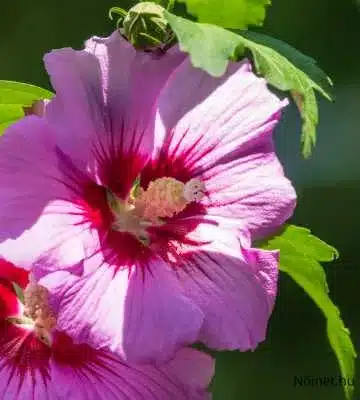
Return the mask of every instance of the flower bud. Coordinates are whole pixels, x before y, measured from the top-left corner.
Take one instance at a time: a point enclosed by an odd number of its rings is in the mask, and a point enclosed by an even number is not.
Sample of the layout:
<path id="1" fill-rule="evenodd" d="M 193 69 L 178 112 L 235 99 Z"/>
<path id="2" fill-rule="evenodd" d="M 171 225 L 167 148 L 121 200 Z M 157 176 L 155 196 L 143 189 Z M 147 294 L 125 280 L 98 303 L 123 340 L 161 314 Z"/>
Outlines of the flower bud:
<path id="1" fill-rule="evenodd" d="M 142 2 L 131 8 L 123 21 L 123 34 L 136 49 L 150 50 L 161 47 L 168 42 L 171 32 L 168 24 L 163 14 L 164 8 L 158 4 L 150 2 Z"/>

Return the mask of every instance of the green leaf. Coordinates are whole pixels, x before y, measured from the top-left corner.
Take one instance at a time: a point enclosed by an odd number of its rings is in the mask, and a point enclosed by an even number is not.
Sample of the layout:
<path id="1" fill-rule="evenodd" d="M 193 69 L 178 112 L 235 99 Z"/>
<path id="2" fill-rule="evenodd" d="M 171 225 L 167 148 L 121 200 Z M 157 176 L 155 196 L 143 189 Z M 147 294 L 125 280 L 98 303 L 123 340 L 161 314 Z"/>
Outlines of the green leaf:
<path id="1" fill-rule="evenodd" d="M 183 51 L 189 53 L 191 61 L 194 66 L 205 70 L 211 75 L 216 77 L 224 74 L 230 57 L 234 55 L 239 43 L 239 36 L 233 33 L 216 26 L 193 22 L 187 19 L 182 18 L 165 11 L 164 15 L 178 39 L 180 48 Z"/>
<path id="2" fill-rule="evenodd" d="M 20 108 L 18 104 L 1 104 L 0 102 L 0 133 L 1 133 L 12 123 L 16 121 L 24 116 L 24 113 L 21 107 Z"/>
<path id="3" fill-rule="evenodd" d="M 303 121 L 301 140 L 303 147 L 303 154 L 306 158 L 311 155 L 312 148 L 316 142 L 316 129 L 318 122 L 318 107 L 315 92 L 318 92 L 330 101 L 332 97 L 330 92 L 331 82 L 324 72 L 317 66 L 314 61 L 287 45 L 280 45 L 281 42 L 274 39 L 266 39 L 267 43 L 278 48 L 280 52 L 259 42 L 265 40 L 263 36 L 256 36 L 256 42 L 247 38 L 254 34 L 245 33 L 237 34 L 212 25 L 192 22 L 165 11 L 165 16 L 178 39 L 181 51 L 189 53 L 193 66 L 203 69 L 213 76 L 221 76 L 226 70 L 229 60 L 238 60 L 246 56 L 249 52 L 253 59 L 257 73 L 265 77 L 269 84 L 280 90 L 290 92 L 300 111 Z"/>
<path id="4" fill-rule="evenodd" d="M 244 55 L 248 48 L 252 53 L 257 72 L 265 77 L 270 84 L 283 91 L 290 91 L 301 114 L 303 120 L 302 135 L 301 139 L 303 146 L 303 155 L 306 157 L 310 156 L 312 148 L 316 142 L 316 128 L 318 124 L 318 108 L 315 94 L 315 90 L 319 92 L 330 101 L 331 99 L 330 95 L 325 91 L 307 75 L 284 57 L 271 48 L 256 43 L 244 38 L 242 45 L 238 49 L 240 55 Z"/>
<path id="5" fill-rule="evenodd" d="M 353 379 L 355 375 L 355 363 L 356 353 L 350 337 L 350 333 L 341 319 L 339 309 L 334 305 L 329 296 L 325 272 L 319 262 L 324 262 L 331 261 L 338 256 L 338 252 L 331 246 L 311 234 L 309 230 L 301 227 L 289 225 L 288 224 L 280 234 L 269 239 L 259 246 L 269 250 L 276 249 L 280 250 L 280 270 L 285 272 L 295 280 L 313 300 L 321 310 L 326 318 L 327 322 L 327 332 L 329 340 L 338 360 L 342 376 L 346 379 Z M 350 385 L 344 385 L 345 393 L 347 399 L 351 399 L 353 392 L 353 387 Z"/>
<path id="6" fill-rule="evenodd" d="M 223 0 L 179 0 L 186 4 L 187 10 L 189 13 L 195 15 L 200 23 L 201 22 L 215 24 L 226 28 L 245 29 L 250 25 L 262 25 L 266 14 L 266 7 L 272 2 L 269 0 L 228 0 L 224 2 Z"/>
<path id="7" fill-rule="evenodd" d="M 308 56 L 286 43 L 280 40 L 258 32 L 248 31 L 242 31 L 240 34 L 244 37 L 257 43 L 271 48 L 283 56 L 295 66 L 302 71 L 307 74 L 310 79 L 323 89 L 323 92 L 333 99 L 334 97 L 333 88 L 333 84 L 330 78 L 319 67 L 314 59 Z"/>
<path id="8" fill-rule="evenodd" d="M 52 98 L 53 94 L 46 90 L 36 86 L 18 82 L 0 80 L 0 134 L 4 131 L 6 127 L 24 116 L 24 112 L 23 107 L 31 106 L 36 100 Z"/>

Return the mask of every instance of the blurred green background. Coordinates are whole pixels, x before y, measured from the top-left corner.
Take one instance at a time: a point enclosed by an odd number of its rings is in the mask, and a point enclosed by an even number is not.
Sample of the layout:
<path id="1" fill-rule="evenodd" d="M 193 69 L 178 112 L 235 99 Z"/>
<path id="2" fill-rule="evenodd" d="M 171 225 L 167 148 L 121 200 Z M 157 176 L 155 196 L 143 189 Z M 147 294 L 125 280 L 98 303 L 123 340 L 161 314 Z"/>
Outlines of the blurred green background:
<path id="1" fill-rule="evenodd" d="M 294 218 L 295 223 L 311 228 L 314 233 L 340 250 L 341 258 L 337 262 L 325 266 L 333 300 L 340 307 L 344 321 L 351 331 L 356 348 L 360 349 L 359 289 L 360 267 L 357 256 L 359 249 L 358 229 L 360 221 L 360 50 L 358 45 L 360 36 L 360 9 L 356 1 L 305 0 L 299 1 L 273 0 L 266 23 L 261 31 L 286 41 L 317 60 L 319 64 L 335 81 L 336 103 L 320 102 L 320 126 L 318 132 L 318 144 L 310 160 L 304 161 L 300 155 L 300 121 L 295 107 L 290 106 L 276 135 L 279 154 L 284 162 L 287 173 L 294 180 L 299 196 L 299 205 Z M 314 387 L 300 388 L 293 385 L 294 376 L 333 376 L 339 373 L 336 360 L 327 341 L 324 319 L 308 297 L 287 276 L 282 276 L 280 283 L 280 294 L 271 320 L 268 339 L 255 353 L 225 353 L 218 355 L 217 372 L 213 387 L 215 400 L 256 399 L 269 398 L 303 400 L 343 400 L 343 389 L 332 387 Z M 53 48 L 70 46 L 79 48 L 90 34 L 107 35 L 112 31 L 112 24 L 106 17 L 108 8 L 115 5 L 125 6 L 128 1 L 94 0 L 30 1 L 19 0 L 1 3 L 0 20 L 0 79 L 17 80 L 50 87 L 42 63 L 42 55 Z M 355 398 L 360 400 L 360 377 L 355 380 L 359 386 Z"/>

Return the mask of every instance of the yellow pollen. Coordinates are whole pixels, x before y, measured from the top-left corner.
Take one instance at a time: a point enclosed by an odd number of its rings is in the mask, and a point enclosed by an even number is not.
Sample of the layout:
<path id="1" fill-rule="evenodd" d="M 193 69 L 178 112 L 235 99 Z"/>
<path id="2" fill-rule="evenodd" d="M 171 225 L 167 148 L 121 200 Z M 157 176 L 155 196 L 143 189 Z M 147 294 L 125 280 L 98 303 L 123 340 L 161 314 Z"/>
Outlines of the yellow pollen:
<path id="1" fill-rule="evenodd" d="M 200 201 L 204 194 L 204 186 L 202 182 L 196 179 L 191 180 L 185 184 L 171 177 L 165 177 L 154 180 L 150 183 L 146 191 L 142 190 L 136 199 L 134 204 L 137 214 L 150 221 L 154 222 L 160 218 L 169 218 L 179 213 L 185 209 L 187 205 L 193 201 Z"/>
<path id="2" fill-rule="evenodd" d="M 135 191 L 131 191 L 129 198 L 126 202 L 121 201 L 113 194 L 108 190 L 107 195 L 108 203 L 115 218 L 113 225 L 113 229 L 122 232 L 127 232 L 136 236 L 142 243 L 147 244 L 149 240 L 146 228 L 153 226 L 158 226 L 163 223 L 162 218 L 170 218 L 184 210 L 188 204 L 194 201 L 200 201 L 205 194 L 205 186 L 199 179 L 192 179 L 186 183 L 182 182 L 170 177 L 163 177 L 150 182 L 147 191 L 138 186 Z"/>
<path id="3" fill-rule="evenodd" d="M 52 344 L 51 331 L 56 327 L 56 318 L 49 306 L 48 293 L 47 289 L 31 281 L 24 291 L 24 298 L 25 302 L 24 309 L 24 316 L 31 319 L 33 322 L 34 333 L 39 339 L 49 346 Z"/>
<path id="4" fill-rule="evenodd" d="M 147 191 L 141 190 L 138 197 L 135 200 L 135 208 L 138 215 L 150 221 L 156 221 L 157 218 L 163 218 L 170 217 L 182 211 L 186 207 L 187 202 L 183 195 L 185 185 L 181 182 L 173 178 L 161 178 L 149 183 Z"/>

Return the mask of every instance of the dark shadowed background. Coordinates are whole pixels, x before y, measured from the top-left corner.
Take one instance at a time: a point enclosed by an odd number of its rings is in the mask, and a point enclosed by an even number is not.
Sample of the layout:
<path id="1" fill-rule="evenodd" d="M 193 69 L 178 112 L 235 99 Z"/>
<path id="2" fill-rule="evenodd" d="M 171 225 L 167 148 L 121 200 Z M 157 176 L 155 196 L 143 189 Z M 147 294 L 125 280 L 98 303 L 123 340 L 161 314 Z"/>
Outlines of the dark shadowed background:
<path id="1" fill-rule="evenodd" d="M 295 223 L 311 228 L 314 233 L 340 250 L 341 259 L 325 266 L 333 300 L 340 307 L 344 321 L 351 331 L 356 348 L 360 350 L 360 321 L 359 317 L 360 293 L 359 237 L 360 209 L 360 11 L 355 0 L 305 0 L 299 1 L 273 0 L 263 32 L 284 40 L 317 60 L 322 68 L 333 78 L 336 86 L 336 103 L 320 102 L 320 126 L 318 132 L 318 144 L 310 160 L 304 161 L 300 155 L 300 122 L 295 107 L 289 107 L 276 134 L 279 152 L 289 176 L 294 180 L 299 196 L 299 205 L 294 218 Z M 324 318 L 305 294 L 287 276 L 282 276 L 276 308 L 271 320 L 268 339 L 255 353 L 225 353 L 218 356 L 217 373 L 213 386 L 215 400 L 255 400 L 264 398 L 324 400 L 343 400 L 342 389 L 333 387 L 294 387 L 294 376 L 337 376 L 339 372 L 336 360 L 327 341 Z M 79 48 L 90 34 L 107 35 L 112 31 L 113 24 L 107 19 L 107 9 L 114 5 L 125 6 L 129 1 L 92 0 L 32 1 L 2 1 L 0 12 L 0 79 L 24 81 L 49 88 L 49 83 L 42 64 L 42 55 L 50 49 L 69 46 Z M 360 400 L 360 376 L 356 380 L 358 386 L 356 399 Z"/>

